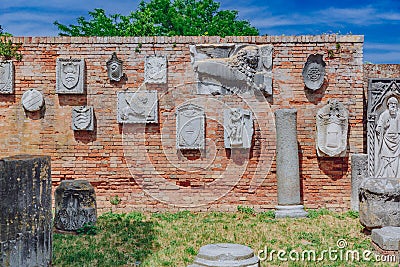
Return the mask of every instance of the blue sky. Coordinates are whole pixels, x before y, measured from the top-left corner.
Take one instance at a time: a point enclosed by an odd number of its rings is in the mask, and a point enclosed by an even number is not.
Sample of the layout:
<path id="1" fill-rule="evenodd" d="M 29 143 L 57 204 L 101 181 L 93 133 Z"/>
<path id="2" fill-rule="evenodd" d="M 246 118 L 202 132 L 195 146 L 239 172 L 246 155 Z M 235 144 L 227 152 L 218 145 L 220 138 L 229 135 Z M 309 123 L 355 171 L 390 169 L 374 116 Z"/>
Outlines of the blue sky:
<path id="1" fill-rule="evenodd" d="M 307 1 L 273 0 L 275 1 L 239 0 L 232 1 L 224 0 L 219 0 L 222 9 L 234 9 L 239 11 L 239 18 L 248 20 L 251 24 L 259 29 L 261 34 L 276 35 L 293 35 L 330 33 L 349 34 L 360 34 L 365 36 L 364 55 L 364 61 L 375 63 L 400 63 L 400 0 L 381 0 L 377 1 L 363 0 L 344 1 L 340 0 L 330 1 L 319 0 Z M 75 23 L 78 16 L 87 16 L 88 12 L 96 8 L 103 8 L 109 14 L 120 13 L 126 15 L 137 7 L 139 0 L 124 1 L 120 0 L 33 0 L 29 1 L 19 0 L 0 0 L 0 23 L 5 31 L 9 32 L 15 36 L 58 36 L 58 29 L 52 24 L 56 20 L 63 24 Z"/>

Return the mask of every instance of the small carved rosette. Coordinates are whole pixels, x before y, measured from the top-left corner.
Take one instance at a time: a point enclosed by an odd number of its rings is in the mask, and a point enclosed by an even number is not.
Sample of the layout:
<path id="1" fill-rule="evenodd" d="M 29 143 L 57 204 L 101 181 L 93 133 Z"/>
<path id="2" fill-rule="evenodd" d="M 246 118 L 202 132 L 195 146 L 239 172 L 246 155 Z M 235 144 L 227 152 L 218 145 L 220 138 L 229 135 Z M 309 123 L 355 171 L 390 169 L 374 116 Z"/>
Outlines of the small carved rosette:
<path id="1" fill-rule="evenodd" d="M 61 94 L 84 94 L 84 74 L 85 64 L 83 59 L 62 59 L 57 59 L 56 74 L 56 93 Z"/>
<path id="2" fill-rule="evenodd" d="M 106 66 L 107 64 L 107 70 L 109 79 L 112 81 L 114 81 L 119 82 L 123 76 L 123 61 L 118 59 L 116 54 L 115 51 L 112 55 L 111 59 L 107 61 Z"/>
<path id="3" fill-rule="evenodd" d="M 92 131 L 94 130 L 94 114 L 93 107 L 91 106 L 80 106 L 78 107 L 74 107 L 72 111 L 72 129 L 75 131 L 81 130 Z"/>
<path id="4" fill-rule="evenodd" d="M 0 94 L 12 94 L 14 91 L 14 71 L 13 64 L 11 60 L 7 61 L 0 61 Z"/>
<path id="5" fill-rule="evenodd" d="M 86 223 L 95 223 L 97 219 L 96 204 L 96 198 L 94 189 L 87 180 L 65 180 L 56 188 L 55 195 L 55 215 L 54 224 L 57 229 L 64 231 L 75 231 L 80 228 Z"/>
<path id="6" fill-rule="evenodd" d="M 303 69 L 302 75 L 303 75 L 304 82 L 307 88 L 308 88 L 314 91 L 320 89 L 324 82 L 325 70 L 326 63 L 323 60 L 323 55 L 315 54 L 317 55 L 310 55 L 307 60 Z"/>
<path id="7" fill-rule="evenodd" d="M 166 56 L 147 56 L 145 62 L 145 83 L 156 84 L 165 84 L 167 81 L 167 60 Z"/>
<path id="8" fill-rule="evenodd" d="M 21 101 L 22 105 L 26 111 L 33 112 L 34 112 L 38 111 L 42 109 L 45 103 L 42 93 L 35 89 L 31 89 L 23 93 Z"/>
<path id="9" fill-rule="evenodd" d="M 204 109 L 198 106 L 191 104 L 187 104 L 177 108 L 176 113 L 176 149 L 205 149 L 205 116 Z"/>
<path id="10" fill-rule="evenodd" d="M 158 123 L 158 102 L 157 91 L 141 91 L 137 92 L 118 92 L 118 104 L 117 119 L 118 123 Z"/>
<path id="11" fill-rule="evenodd" d="M 348 121 L 348 112 L 342 103 L 335 99 L 330 99 L 327 104 L 318 111 L 316 116 L 317 136 L 316 140 L 317 148 L 317 152 L 318 156 L 340 157 L 344 157 L 346 153 L 347 145 Z"/>
<path id="12" fill-rule="evenodd" d="M 234 109 L 224 110 L 224 140 L 225 148 L 250 148 L 253 134 L 253 120 L 251 111 L 238 108 L 232 108 Z"/>

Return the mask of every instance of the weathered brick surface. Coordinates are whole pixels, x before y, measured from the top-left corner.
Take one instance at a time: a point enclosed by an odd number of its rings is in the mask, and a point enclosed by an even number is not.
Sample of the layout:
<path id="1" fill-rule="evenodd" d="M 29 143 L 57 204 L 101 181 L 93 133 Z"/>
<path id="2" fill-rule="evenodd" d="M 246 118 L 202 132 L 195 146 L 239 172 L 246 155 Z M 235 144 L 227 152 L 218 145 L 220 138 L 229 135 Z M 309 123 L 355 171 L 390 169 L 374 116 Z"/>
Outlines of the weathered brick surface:
<path id="1" fill-rule="evenodd" d="M 350 153 L 363 153 L 363 36 L 320 35 L 312 36 L 203 37 L 53 37 L 41 38 L 33 37 L 13 38 L 14 42 L 22 42 L 23 61 L 15 62 L 15 95 L 0 95 L 0 151 L 3 156 L 26 153 L 50 155 L 52 160 L 52 177 L 55 188 L 63 179 L 88 179 L 95 188 L 100 212 L 110 210 L 109 198 L 117 194 L 123 201 L 118 206 L 119 211 L 144 210 L 179 209 L 167 203 L 177 203 L 179 197 L 194 203 L 207 200 L 208 195 L 195 191 L 215 181 L 216 185 L 209 188 L 209 194 L 222 196 L 211 204 L 195 208 L 199 210 L 236 210 L 237 205 L 253 206 L 257 209 L 273 208 L 277 203 L 275 157 L 275 130 L 272 112 L 279 108 L 295 107 L 298 111 L 298 132 L 302 197 L 307 208 L 325 207 L 338 210 L 348 209 L 350 205 Z M 273 96 L 265 99 L 261 96 L 245 99 L 235 96 L 211 96 L 197 95 L 194 74 L 190 61 L 189 45 L 201 43 L 241 43 L 274 45 L 273 66 Z M 315 116 L 318 109 L 325 105 L 330 98 L 338 98 L 349 111 L 349 142 L 346 158 L 317 158 L 315 144 Z M 189 99 L 203 106 L 206 112 L 206 153 L 195 151 L 178 152 L 175 148 L 175 108 Z M 117 91 L 138 89 L 157 90 L 159 98 L 159 125 L 119 125 L 116 119 Z M 224 149 L 222 104 L 250 109 L 257 114 L 252 148 L 249 156 Z M 56 61 L 57 57 L 68 58 L 84 58 L 86 66 L 86 95 L 59 95 L 55 94 L 56 74 Z M 315 92 L 305 89 L 301 72 L 308 56 L 314 53 L 323 54 L 327 64 L 324 87 Z M 167 55 L 168 65 L 168 85 L 143 85 L 145 55 Z M 96 119 L 96 130 L 92 132 L 74 132 L 71 128 L 71 114 L 72 106 L 93 105 Z M 20 104 L 22 93 L 31 88 L 41 91 L 45 97 L 46 109 L 42 114 L 26 114 Z M 111 84 L 107 76 L 106 63 L 114 51 L 124 63 L 124 71 L 128 80 Z M 254 190 L 248 190 L 257 184 L 261 184 Z M 141 44 L 140 52 L 134 51 Z M 330 49 L 334 57 L 328 57 Z M 180 186 L 183 190 L 177 190 L 176 185 Z M 231 190 L 224 192 L 228 186 Z M 143 185 L 148 193 L 142 190 Z"/>

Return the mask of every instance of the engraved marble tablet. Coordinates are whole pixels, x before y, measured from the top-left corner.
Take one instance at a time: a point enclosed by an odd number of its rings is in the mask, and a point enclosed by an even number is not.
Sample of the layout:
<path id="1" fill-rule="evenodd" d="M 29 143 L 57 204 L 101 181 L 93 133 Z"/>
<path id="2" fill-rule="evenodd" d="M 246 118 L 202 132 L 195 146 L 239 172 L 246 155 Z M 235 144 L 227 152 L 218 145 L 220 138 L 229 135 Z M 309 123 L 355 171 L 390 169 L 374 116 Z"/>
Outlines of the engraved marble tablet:
<path id="1" fill-rule="evenodd" d="M 205 145 L 205 116 L 204 109 L 200 107 L 193 104 L 187 104 L 177 108 L 176 115 L 176 145 L 177 149 L 204 149 Z"/>
<path id="2" fill-rule="evenodd" d="M 0 94 L 12 94 L 14 91 L 14 71 L 13 64 L 11 60 L 7 61 L 0 61 Z"/>
<path id="3" fill-rule="evenodd" d="M 118 92 L 118 104 L 117 119 L 118 123 L 158 123 L 158 104 L 157 91 L 150 91 L 128 92 Z"/>
<path id="4" fill-rule="evenodd" d="M 317 54 L 315 55 L 311 55 L 309 56 L 305 65 L 302 72 L 303 77 L 306 87 L 314 91 L 320 89 L 324 81 L 325 72 L 325 68 L 326 64 L 323 60 L 322 55 Z"/>
<path id="5" fill-rule="evenodd" d="M 162 84 L 167 82 L 167 60 L 166 56 L 148 56 L 147 58 L 146 56 L 145 67 L 145 83 L 157 83 Z"/>
<path id="6" fill-rule="evenodd" d="M 253 120 L 252 116 L 251 111 L 238 108 L 234 108 L 232 109 L 224 110 L 224 140 L 225 148 L 250 148 L 253 134 Z"/>
<path id="7" fill-rule="evenodd" d="M 56 66 L 56 93 L 61 94 L 84 94 L 84 76 L 85 64 L 83 59 L 66 59 L 58 58 Z"/>
<path id="8" fill-rule="evenodd" d="M 38 90 L 34 89 L 31 89 L 27 91 L 22 95 L 22 104 L 25 110 L 32 112 L 37 111 L 39 111 L 44 105 L 44 100 L 43 96 Z"/>
<path id="9" fill-rule="evenodd" d="M 318 111 L 316 116 L 317 136 L 316 145 L 317 143 L 317 152 L 318 156 L 343 157 L 345 156 L 347 147 L 348 119 L 348 112 L 342 103 L 335 99 L 330 99 L 327 104 Z"/>
<path id="10" fill-rule="evenodd" d="M 73 107 L 72 114 L 72 129 L 76 131 L 79 130 L 93 131 L 94 129 L 94 116 L 93 107 L 91 106 L 80 106 L 78 107 Z"/>
<path id="11" fill-rule="evenodd" d="M 123 61 L 118 59 L 116 54 L 115 51 L 112 55 L 111 59 L 107 61 L 107 64 L 108 76 L 111 81 L 120 81 L 123 75 Z"/>

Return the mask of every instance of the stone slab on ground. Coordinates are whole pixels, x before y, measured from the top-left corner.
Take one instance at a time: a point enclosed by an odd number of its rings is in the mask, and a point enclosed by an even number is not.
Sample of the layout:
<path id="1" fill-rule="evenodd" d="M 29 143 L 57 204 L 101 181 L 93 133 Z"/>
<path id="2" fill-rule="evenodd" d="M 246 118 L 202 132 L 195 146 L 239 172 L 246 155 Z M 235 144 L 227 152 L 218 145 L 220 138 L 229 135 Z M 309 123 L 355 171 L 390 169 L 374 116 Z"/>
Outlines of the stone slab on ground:
<path id="1" fill-rule="evenodd" d="M 381 249 L 391 251 L 399 251 L 400 249 L 400 227 L 396 227 L 388 226 L 380 229 L 373 229 L 371 233 L 371 240 L 381 248 Z"/>
<path id="2" fill-rule="evenodd" d="M 275 214 L 275 218 L 302 218 L 307 217 L 308 213 L 304 210 L 304 206 L 302 205 L 293 205 L 283 206 L 279 205 L 275 207 L 276 209 Z"/>
<path id="3" fill-rule="evenodd" d="M 260 267 L 259 261 L 258 257 L 254 255 L 254 253 L 252 249 L 246 246 L 238 244 L 226 243 L 221 243 L 217 244 L 209 244 L 201 247 L 193 265 L 187 267 L 200 267 L 204 266 L 213 267 Z"/>

